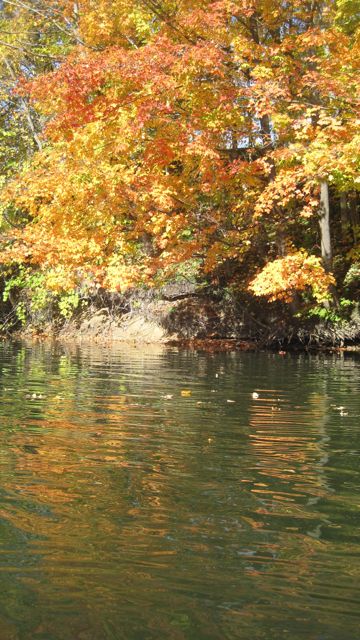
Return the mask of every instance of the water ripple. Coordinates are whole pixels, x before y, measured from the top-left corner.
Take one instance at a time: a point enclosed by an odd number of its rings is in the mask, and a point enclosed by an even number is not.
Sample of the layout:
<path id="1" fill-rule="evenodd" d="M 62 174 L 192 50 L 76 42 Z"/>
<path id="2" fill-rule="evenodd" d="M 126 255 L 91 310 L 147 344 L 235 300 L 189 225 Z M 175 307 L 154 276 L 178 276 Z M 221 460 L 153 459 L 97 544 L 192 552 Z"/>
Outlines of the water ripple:
<path id="1" fill-rule="evenodd" d="M 112 348 L 7 344 L 0 345 L 0 565 L 1 569 L 0 614 L 1 640 L 97 640 L 108 639 L 271 640 L 354 640 L 358 629 L 360 550 L 358 534 L 360 508 L 358 456 L 360 451 L 359 414 L 359 362 L 356 358 L 322 357 L 279 357 L 275 354 L 210 354 L 163 349 Z"/>

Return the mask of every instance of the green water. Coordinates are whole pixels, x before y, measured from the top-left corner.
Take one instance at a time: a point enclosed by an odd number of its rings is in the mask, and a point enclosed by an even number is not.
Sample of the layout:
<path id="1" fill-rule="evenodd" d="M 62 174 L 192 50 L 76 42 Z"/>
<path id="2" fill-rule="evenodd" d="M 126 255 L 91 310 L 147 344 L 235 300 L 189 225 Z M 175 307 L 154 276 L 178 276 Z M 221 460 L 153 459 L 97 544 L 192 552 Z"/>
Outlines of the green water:
<path id="1" fill-rule="evenodd" d="M 2 344 L 0 352 L 0 640 L 285 640 L 357 640 L 360 636 L 359 576 L 360 570 L 360 442 L 359 359 L 339 356 L 281 356 L 277 354 L 206 354 L 172 349 L 38 346 Z"/>

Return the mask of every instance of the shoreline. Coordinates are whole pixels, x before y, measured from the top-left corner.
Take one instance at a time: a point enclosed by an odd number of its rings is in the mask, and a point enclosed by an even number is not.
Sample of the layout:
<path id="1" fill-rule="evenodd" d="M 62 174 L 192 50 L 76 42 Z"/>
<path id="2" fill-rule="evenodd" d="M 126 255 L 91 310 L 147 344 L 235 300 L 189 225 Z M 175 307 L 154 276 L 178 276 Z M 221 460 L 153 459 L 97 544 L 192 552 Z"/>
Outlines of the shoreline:
<path id="1" fill-rule="evenodd" d="M 351 317 L 333 321 L 310 317 L 293 315 L 287 305 L 259 302 L 253 298 L 227 295 L 224 291 L 207 292 L 201 291 L 195 292 L 193 288 L 184 291 L 177 289 L 154 292 L 135 291 L 129 296 L 99 297 L 77 310 L 70 319 L 65 319 L 45 308 L 42 314 L 30 315 L 25 325 L 8 328 L 4 322 L 1 338 L 20 340 L 55 340 L 61 342 L 87 343 L 94 342 L 98 344 L 121 343 L 140 346 L 149 344 L 174 346 L 184 349 L 210 351 L 244 351 L 250 352 L 266 351 L 282 353 L 291 352 L 360 352 L 360 312 Z"/>
<path id="2" fill-rule="evenodd" d="M 233 338 L 204 338 L 184 339 L 171 337 L 162 339 L 146 339 L 139 337 L 123 337 L 100 334 L 96 336 L 79 332 L 60 333 L 54 332 L 45 333 L 29 329 L 17 331 L 10 335 L 1 337 L 3 342 L 8 341 L 30 342 L 36 344 L 46 344 L 51 343 L 67 345 L 88 346 L 93 344 L 99 347 L 122 346 L 136 348 L 152 348 L 156 347 L 171 348 L 187 351 L 200 351 L 208 353 L 257 353 L 264 352 L 276 354 L 280 356 L 303 354 L 360 354 L 360 343 L 342 346 L 318 344 L 303 345 L 295 344 L 279 347 L 274 345 L 268 346 L 248 340 L 240 340 Z"/>

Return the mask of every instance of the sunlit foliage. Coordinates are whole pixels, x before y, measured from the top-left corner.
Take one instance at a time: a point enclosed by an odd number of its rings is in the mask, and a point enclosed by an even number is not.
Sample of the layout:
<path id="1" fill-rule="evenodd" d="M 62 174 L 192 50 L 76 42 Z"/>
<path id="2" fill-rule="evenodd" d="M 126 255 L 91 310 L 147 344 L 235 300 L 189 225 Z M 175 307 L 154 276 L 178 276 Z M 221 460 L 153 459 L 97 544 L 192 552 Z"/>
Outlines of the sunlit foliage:
<path id="1" fill-rule="evenodd" d="M 288 300 L 288 291 L 309 289 L 317 299 L 327 297 L 327 286 L 335 281 L 321 267 L 318 231 L 320 181 L 327 181 L 334 196 L 359 190 L 359 122 L 358 117 L 359 33 L 353 19 L 352 2 L 306 2 L 206 0 L 116 0 L 85 1 L 59 4 L 56 18 L 43 11 L 48 20 L 40 29 L 61 27 L 64 38 L 64 60 L 44 73 L 21 73 L 16 96 L 24 101 L 29 97 L 43 124 L 40 147 L 31 162 L 3 189 L 1 200 L 28 221 L 24 228 L 12 230 L 12 239 L 3 249 L 2 262 L 32 265 L 45 273 L 47 286 L 55 291 L 70 290 L 87 277 L 105 287 L 118 291 L 141 282 L 151 286 L 174 273 L 180 264 L 196 257 L 201 275 L 215 282 L 222 278 L 271 299 Z M 356 233 L 346 248 L 354 251 Z"/>

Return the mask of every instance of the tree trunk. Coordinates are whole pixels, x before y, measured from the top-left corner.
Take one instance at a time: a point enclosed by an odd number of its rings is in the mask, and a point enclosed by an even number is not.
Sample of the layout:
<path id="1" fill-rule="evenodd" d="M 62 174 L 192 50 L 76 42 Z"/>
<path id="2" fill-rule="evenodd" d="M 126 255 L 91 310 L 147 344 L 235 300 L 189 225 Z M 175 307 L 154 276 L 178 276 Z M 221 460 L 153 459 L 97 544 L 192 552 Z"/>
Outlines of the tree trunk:
<path id="1" fill-rule="evenodd" d="M 320 217 L 319 221 L 321 241 L 321 251 L 324 268 L 329 273 L 332 269 L 332 249 L 330 229 L 330 208 L 329 187 L 327 181 L 322 181 L 320 185 Z M 331 285 L 330 290 L 332 298 L 332 303 L 335 308 L 339 308 L 339 301 L 337 292 L 335 287 Z M 330 307 L 329 302 L 324 306 Z"/>
<path id="2" fill-rule="evenodd" d="M 30 132 L 37 147 L 40 152 L 42 149 L 42 143 L 38 134 L 34 123 L 32 118 L 30 109 L 28 103 L 26 99 L 20 96 L 19 100 L 22 106 L 28 125 Z M 7 58 L 5 58 L 4 61 L 7 68 L 9 72 L 11 79 L 15 82 L 17 81 L 17 77 L 15 72 L 11 64 Z"/>
<path id="3" fill-rule="evenodd" d="M 349 228 L 348 230 L 349 224 L 348 210 L 347 199 L 347 194 L 343 192 L 341 193 L 340 194 L 340 207 L 341 223 L 342 239 L 345 240 L 347 239 Z"/>
<path id="4" fill-rule="evenodd" d="M 320 218 L 319 222 L 320 226 L 321 248 L 321 253 L 325 271 L 331 271 L 332 265 L 332 251 L 330 231 L 330 212 L 329 189 L 327 181 L 322 181 L 320 187 Z"/>
<path id="5" fill-rule="evenodd" d="M 358 233 L 360 224 L 358 206 L 358 195 L 356 192 L 351 194 L 351 198 L 349 199 L 350 211 L 350 221 L 354 242 L 356 245 L 358 241 Z"/>

